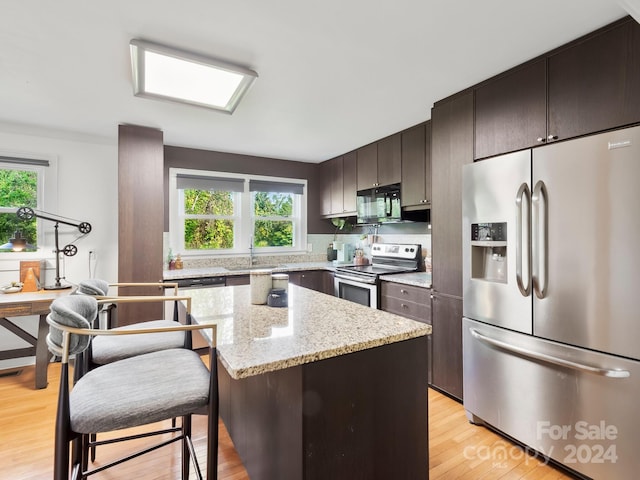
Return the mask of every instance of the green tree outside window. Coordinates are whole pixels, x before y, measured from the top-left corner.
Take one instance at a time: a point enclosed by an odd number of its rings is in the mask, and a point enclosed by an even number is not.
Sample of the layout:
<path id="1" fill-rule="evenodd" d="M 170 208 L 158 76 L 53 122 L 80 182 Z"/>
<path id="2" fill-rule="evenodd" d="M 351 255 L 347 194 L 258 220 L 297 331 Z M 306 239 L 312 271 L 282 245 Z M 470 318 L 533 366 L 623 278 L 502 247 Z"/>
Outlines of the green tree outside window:
<path id="1" fill-rule="evenodd" d="M 293 221 L 290 219 L 293 212 L 293 195 L 288 193 L 259 192 L 255 192 L 254 197 L 254 246 L 258 247 L 289 246 L 293 246 Z"/>
<path id="2" fill-rule="evenodd" d="M 184 189 L 184 213 L 193 218 L 186 218 L 184 225 L 184 234 L 185 248 L 191 250 L 220 249 L 228 249 L 233 248 L 234 232 L 234 224 L 233 220 L 221 218 L 210 218 L 215 217 L 233 216 L 234 212 L 233 192 L 200 190 L 194 189 Z"/>

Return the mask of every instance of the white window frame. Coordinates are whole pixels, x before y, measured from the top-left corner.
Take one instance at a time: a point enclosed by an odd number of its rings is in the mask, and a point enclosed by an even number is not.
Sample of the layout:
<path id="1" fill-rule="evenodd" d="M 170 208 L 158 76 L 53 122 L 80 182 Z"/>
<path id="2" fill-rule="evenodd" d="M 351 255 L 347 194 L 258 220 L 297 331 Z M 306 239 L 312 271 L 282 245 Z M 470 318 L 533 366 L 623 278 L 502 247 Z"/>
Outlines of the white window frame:
<path id="1" fill-rule="evenodd" d="M 307 238 L 307 180 L 289 178 L 219 172 L 177 168 L 169 168 L 169 246 L 174 252 L 186 257 L 209 256 L 230 256 L 247 255 L 251 253 L 250 249 L 254 230 L 253 194 L 249 190 L 249 180 L 258 180 L 282 183 L 303 184 L 304 188 L 303 194 L 294 196 L 294 202 L 292 219 L 294 223 L 293 234 L 293 246 L 263 247 L 255 247 L 252 252 L 257 255 L 264 254 L 293 254 L 306 252 Z M 184 243 L 184 218 L 182 193 L 177 187 L 177 178 L 179 174 L 188 175 L 206 176 L 218 178 L 240 179 L 244 181 L 244 191 L 235 194 L 234 205 L 240 209 L 234 211 L 234 248 L 230 249 L 204 250 L 186 250 Z M 211 218 L 224 218 L 219 215 Z M 264 216 L 265 221 L 271 219 Z M 282 220 L 274 217 L 273 220 Z"/>
<path id="2" fill-rule="evenodd" d="M 57 158 L 39 154 L 28 154 L 0 151 L 0 169 L 9 169 L 25 171 L 35 171 L 38 176 L 36 196 L 37 205 L 35 210 L 57 212 L 57 192 L 55 188 L 57 184 Z M 49 254 L 52 249 L 53 243 L 52 239 L 49 246 L 46 242 L 52 237 L 46 234 L 43 220 L 36 218 L 37 251 L 31 252 L 0 252 L 0 260 L 20 260 L 39 259 Z M 26 162 L 32 160 L 48 162 L 48 166 L 25 163 L 12 163 L 4 159 L 24 160 Z M 17 207 L 0 207 L 0 213 L 13 213 L 17 212 Z M 1 239 L 0 244 L 6 243 L 9 239 Z"/>

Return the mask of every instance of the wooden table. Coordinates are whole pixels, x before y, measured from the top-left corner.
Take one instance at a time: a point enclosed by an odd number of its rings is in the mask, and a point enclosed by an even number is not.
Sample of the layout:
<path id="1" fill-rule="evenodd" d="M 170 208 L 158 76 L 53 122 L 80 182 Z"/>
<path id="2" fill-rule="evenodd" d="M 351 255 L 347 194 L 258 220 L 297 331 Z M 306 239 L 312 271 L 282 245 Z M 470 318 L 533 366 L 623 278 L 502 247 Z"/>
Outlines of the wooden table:
<path id="1" fill-rule="evenodd" d="M 56 298 L 70 294 L 72 290 L 42 290 L 37 292 L 6 294 L 0 294 L 0 325 L 12 333 L 30 344 L 29 347 L 0 351 L 0 360 L 36 356 L 36 367 L 35 388 L 39 389 L 47 387 L 47 368 L 51 357 L 46 344 L 46 336 L 48 332 L 48 326 L 46 320 L 50 305 Z M 37 338 L 26 331 L 18 325 L 19 318 L 12 317 L 23 317 L 37 314 L 39 318 Z"/>

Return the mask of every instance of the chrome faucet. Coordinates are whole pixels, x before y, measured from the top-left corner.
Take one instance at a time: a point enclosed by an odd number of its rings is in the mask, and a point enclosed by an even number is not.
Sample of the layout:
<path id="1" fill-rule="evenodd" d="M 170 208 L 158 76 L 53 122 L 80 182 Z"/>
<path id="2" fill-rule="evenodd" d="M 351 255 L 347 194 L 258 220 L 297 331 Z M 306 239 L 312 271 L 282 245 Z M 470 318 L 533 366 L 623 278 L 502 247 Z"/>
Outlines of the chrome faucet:
<path id="1" fill-rule="evenodd" d="M 250 241 L 249 250 L 250 254 L 249 259 L 249 268 L 253 267 L 254 261 L 255 261 L 254 252 L 253 237 L 250 237 Z"/>

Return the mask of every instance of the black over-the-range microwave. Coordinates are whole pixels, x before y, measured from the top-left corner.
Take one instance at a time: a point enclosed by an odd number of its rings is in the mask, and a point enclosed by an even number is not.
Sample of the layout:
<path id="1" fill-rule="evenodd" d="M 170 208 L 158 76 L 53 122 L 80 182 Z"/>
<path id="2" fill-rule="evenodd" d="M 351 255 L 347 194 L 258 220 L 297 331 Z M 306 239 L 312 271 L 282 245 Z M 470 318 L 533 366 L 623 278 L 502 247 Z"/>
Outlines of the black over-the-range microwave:
<path id="1" fill-rule="evenodd" d="M 401 195 L 400 184 L 392 184 L 359 191 L 357 193 L 357 224 L 374 224 L 396 222 L 402 221 L 401 200 Z"/>
<path id="2" fill-rule="evenodd" d="M 367 225 L 388 223 L 411 222 L 430 222 L 430 203 L 408 206 L 403 208 L 401 202 L 401 184 L 397 183 L 384 186 L 379 186 L 371 189 L 361 190 L 357 192 L 357 216 L 356 223 L 360 225 Z"/>

